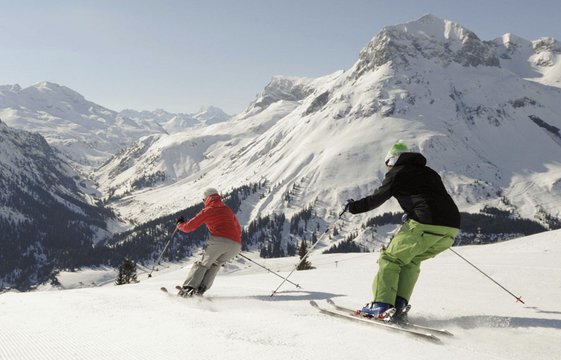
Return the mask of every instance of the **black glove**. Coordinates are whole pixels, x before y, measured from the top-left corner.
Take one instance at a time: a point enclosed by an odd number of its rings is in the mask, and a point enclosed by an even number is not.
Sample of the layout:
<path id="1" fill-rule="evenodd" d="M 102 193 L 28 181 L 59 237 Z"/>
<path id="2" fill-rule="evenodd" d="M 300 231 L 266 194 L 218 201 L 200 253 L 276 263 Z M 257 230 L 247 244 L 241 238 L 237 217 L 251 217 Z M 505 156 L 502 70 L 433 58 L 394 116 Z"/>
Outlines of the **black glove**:
<path id="1" fill-rule="evenodd" d="M 176 224 L 178 225 L 181 224 L 185 222 L 185 220 L 183 216 L 182 216 L 177 220 Z"/>
<path id="2" fill-rule="evenodd" d="M 345 205 L 343 210 L 341 214 L 342 214 L 349 210 L 349 208 L 350 204 L 354 202 L 356 200 L 352 199 L 348 199 L 346 205 Z"/>

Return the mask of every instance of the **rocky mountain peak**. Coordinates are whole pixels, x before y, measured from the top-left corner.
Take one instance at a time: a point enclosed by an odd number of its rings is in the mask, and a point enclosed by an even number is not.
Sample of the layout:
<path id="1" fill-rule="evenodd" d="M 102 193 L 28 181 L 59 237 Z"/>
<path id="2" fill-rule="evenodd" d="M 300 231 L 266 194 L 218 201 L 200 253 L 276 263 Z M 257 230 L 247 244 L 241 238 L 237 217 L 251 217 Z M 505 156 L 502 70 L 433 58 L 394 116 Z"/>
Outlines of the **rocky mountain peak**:
<path id="1" fill-rule="evenodd" d="M 459 24 L 428 14 L 415 21 L 393 26 L 386 27 L 379 32 L 361 52 L 356 67 L 357 75 L 391 62 L 393 67 L 408 67 L 411 62 L 421 59 L 432 61 L 446 66 L 452 63 L 457 63 L 463 66 L 499 66 L 499 61 L 493 43 L 483 41 L 473 32 Z"/>
<path id="2" fill-rule="evenodd" d="M 311 86 L 312 80 L 307 78 L 295 77 L 274 76 L 264 89 L 250 105 L 246 111 L 245 116 L 257 114 L 276 102 L 283 100 L 288 101 L 299 101 L 305 98 L 315 90 Z"/>
<path id="3" fill-rule="evenodd" d="M 510 33 L 505 33 L 501 38 L 497 39 L 496 43 L 501 45 L 508 49 L 514 49 L 522 47 L 532 46 L 532 42 L 528 40 L 514 34 Z"/>
<path id="4" fill-rule="evenodd" d="M 79 102 L 86 102 L 85 98 L 77 92 L 65 86 L 62 86 L 58 84 L 46 81 L 41 82 L 21 90 L 23 96 L 28 95 L 32 97 L 36 101 L 68 101 L 76 103 Z"/>
<path id="5" fill-rule="evenodd" d="M 538 53 L 542 52 L 547 51 L 555 53 L 561 53 L 561 43 L 554 38 L 550 37 L 543 37 L 533 42 L 533 47 L 535 52 Z"/>
<path id="6" fill-rule="evenodd" d="M 22 87 L 18 84 L 12 84 L 10 85 L 0 85 L 0 93 L 7 92 L 17 92 L 21 91 Z"/>
<path id="7" fill-rule="evenodd" d="M 227 114 L 221 109 L 217 107 L 211 106 L 203 106 L 197 113 L 193 115 L 194 118 L 208 125 L 226 121 L 232 117 Z"/>

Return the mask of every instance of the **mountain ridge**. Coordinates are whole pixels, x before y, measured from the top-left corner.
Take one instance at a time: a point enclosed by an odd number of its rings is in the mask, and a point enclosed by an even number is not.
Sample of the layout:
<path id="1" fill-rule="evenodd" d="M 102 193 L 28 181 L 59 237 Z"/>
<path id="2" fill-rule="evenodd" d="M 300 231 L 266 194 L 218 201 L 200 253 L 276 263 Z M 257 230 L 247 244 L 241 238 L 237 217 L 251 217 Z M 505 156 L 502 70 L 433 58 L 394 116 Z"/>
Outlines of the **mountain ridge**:
<path id="1" fill-rule="evenodd" d="M 25 288 L 37 282 L 43 282 L 53 270 L 56 258 L 66 251 L 95 245 L 109 236 L 108 223 L 114 218 L 113 213 L 98 203 L 90 193 L 91 189 L 73 168 L 66 163 L 58 152 L 51 147 L 41 135 L 11 128 L 0 120 L 0 183 L 3 190 L 0 198 L 0 288 L 15 286 Z"/>
<path id="2" fill-rule="evenodd" d="M 226 121 L 231 117 L 216 107 L 202 108 L 197 114 L 173 114 L 161 110 L 140 112 L 131 110 L 116 112 L 87 100 L 84 96 L 69 88 L 52 82 L 44 81 L 24 88 L 18 85 L 5 85 L 0 88 L 0 118 L 12 127 L 40 133 L 68 159 L 76 167 L 86 172 L 90 172 L 104 162 L 118 150 L 122 149 L 144 136 L 181 131 L 193 126 Z"/>

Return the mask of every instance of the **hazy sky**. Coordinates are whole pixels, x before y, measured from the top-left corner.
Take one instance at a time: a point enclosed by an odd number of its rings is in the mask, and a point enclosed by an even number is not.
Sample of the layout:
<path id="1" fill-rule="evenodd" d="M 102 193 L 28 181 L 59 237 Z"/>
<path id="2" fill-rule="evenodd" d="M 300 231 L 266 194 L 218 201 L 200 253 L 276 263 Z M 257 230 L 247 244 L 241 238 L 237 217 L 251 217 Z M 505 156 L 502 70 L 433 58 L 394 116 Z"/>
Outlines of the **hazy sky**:
<path id="1" fill-rule="evenodd" d="M 429 13 L 464 25 L 486 41 L 510 32 L 530 40 L 550 35 L 561 41 L 561 0 L 385 0 L 219 0 L 152 0 L 0 0 L 0 84 L 19 84 L 24 87 L 46 80 L 70 87 L 90 100 L 114 110 L 129 108 L 140 110 L 164 109 L 173 112 L 196 112 L 201 106 L 215 105 L 232 114 L 242 111 L 266 85 L 274 75 L 317 77 L 350 67 L 357 60 L 359 52 L 382 27 L 411 21 Z"/>

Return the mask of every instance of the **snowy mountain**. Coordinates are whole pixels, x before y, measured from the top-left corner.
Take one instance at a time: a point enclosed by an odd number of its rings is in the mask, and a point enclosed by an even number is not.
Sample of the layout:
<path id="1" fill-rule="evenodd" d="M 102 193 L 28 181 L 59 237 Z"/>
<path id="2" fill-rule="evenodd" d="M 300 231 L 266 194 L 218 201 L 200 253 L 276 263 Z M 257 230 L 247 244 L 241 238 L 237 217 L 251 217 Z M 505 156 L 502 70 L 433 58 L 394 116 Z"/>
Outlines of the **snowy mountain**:
<path id="1" fill-rule="evenodd" d="M 33 132 L 37 132 L 44 136 L 51 146 L 55 147 L 71 161 L 81 167 L 88 169 L 98 166 L 117 150 L 127 146 L 142 136 L 152 134 L 165 133 L 164 129 L 154 121 L 133 120 L 87 100 L 80 94 L 64 86 L 48 82 L 42 82 L 23 89 L 18 85 L 6 85 L 0 87 L 0 118 L 12 127 Z"/>
<path id="2" fill-rule="evenodd" d="M 428 15 L 412 22 L 384 28 L 362 50 L 356 63 L 350 69 L 314 79 L 275 76 L 245 111 L 228 121 L 179 133 L 146 138 L 108 161 L 96 175 L 102 191 L 110 195 L 111 204 L 127 217 L 143 222 L 198 202 L 203 188 L 212 185 L 224 191 L 246 184 L 266 181 L 270 188 L 255 205 L 249 219 L 272 213 L 283 213 L 289 216 L 312 204 L 319 215 L 326 218 L 348 198 L 358 198 L 370 194 L 384 176 L 383 156 L 392 143 L 401 138 L 413 149 L 426 155 L 430 166 L 439 172 L 462 211 L 477 212 L 486 206 L 509 210 L 517 216 L 542 220 L 547 216 L 558 217 L 561 203 L 561 111 L 558 43 L 552 39 L 542 39 L 531 42 L 509 35 L 493 41 L 483 41 L 473 32 L 458 24 Z M 376 212 L 354 218 L 354 227 L 373 214 L 398 210 L 397 202 L 390 201 Z"/>
<path id="3" fill-rule="evenodd" d="M 112 213 L 96 202 L 95 197 L 99 195 L 91 190 L 91 184 L 81 181 L 79 176 L 46 141 L 41 135 L 11 128 L 0 120 L 0 182 L 2 191 L 0 197 L 0 288 L 9 287 L 16 284 L 22 288 L 40 281 L 44 281 L 54 266 L 54 259 L 60 257 L 62 251 L 84 247 L 89 247 L 108 236 L 107 223 L 112 217 Z"/>
<path id="4" fill-rule="evenodd" d="M 183 131 L 189 128 L 197 126 L 199 127 L 227 121 L 232 117 L 217 107 L 210 106 L 203 107 L 197 112 L 193 114 L 188 114 L 180 113 L 176 114 L 167 112 L 164 110 L 160 109 L 153 111 L 122 110 L 119 114 L 137 121 L 155 121 L 161 125 L 168 133 L 173 133 Z"/>
<path id="5" fill-rule="evenodd" d="M 66 156 L 71 163 L 88 172 L 99 166 L 118 151 L 124 149 L 140 138 L 146 136 L 179 132 L 195 126 L 204 126 L 229 120 L 231 117 L 218 108 L 210 106 L 201 108 L 196 114 L 173 114 L 163 110 L 143 111 L 127 110 L 116 112 L 87 100 L 79 93 L 64 86 L 48 82 L 42 82 L 23 89 L 18 85 L 8 85 L 0 86 L 0 118 L 12 127 L 39 133 L 46 138 L 48 142 Z"/>
<path id="6" fill-rule="evenodd" d="M 129 225 L 124 218 L 117 221 L 112 212 L 100 203 L 103 195 L 91 180 L 92 170 L 120 150 L 125 148 L 139 138 L 162 135 L 174 130 L 185 130 L 185 123 L 181 128 L 178 122 L 179 116 L 161 111 L 146 114 L 133 118 L 110 110 L 87 100 L 80 94 L 66 87 L 47 82 L 43 82 L 24 89 L 17 85 L 0 86 L 0 113 L 2 132 L 2 173 L 0 177 L 5 190 L 0 197 L 0 224 L 2 229 L 6 229 L 0 236 L 0 255 L 3 262 L 0 268 L 0 287 L 14 287 L 24 289 L 48 279 L 52 271 L 62 267 L 103 262 L 97 258 L 82 262 L 87 256 L 86 251 L 94 244 L 102 243 Z M 205 107 L 192 116 L 194 123 L 189 126 L 199 126 L 228 120 L 229 116 L 215 107 Z M 166 129 L 157 120 L 169 116 Z"/>
<path id="7" fill-rule="evenodd" d="M 282 280 L 254 264 L 238 258 L 221 270 L 213 286 L 205 295 L 206 299 L 185 299 L 161 293 L 160 286 L 171 288 L 184 280 L 190 264 L 167 264 L 149 278 L 145 273 L 138 273 L 138 284 L 114 286 L 112 282 L 100 287 L 61 291 L 9 292 L 0 295 L 2 332 L 0 336 L 0 358 L 7 360 L 48 359 L 209 359 L 322 359 L 331 360 L 396 359 L 519 360 L 556 360 L 560 352 L 561 309 L 558 302 L 561 252 L 560 231 L 553 231 L 498 244 L 455 248 L 457 252 L 476 265 L 525 302 L 521 304 L 450 251 L 425 262 L 411 302 L 410 320 L 416 323 L 450 330 L 454 337 L 441 336 L 443 343 L 437 344 L 380 328 L 323 315 L 309 305 L 310 299 L 328 307 L 325 300 L 332 297 L 337 303 L 357 309 L 371 300 L 371 281 L 376 271 L 377 253 L 321 255 L 322 247 L 309 258 L 316 270 L 294 272 L 289 280 L 301 285 L 301 290 L 286 283 L 274 297 L 269 296 Z M 60 273 L 61 285 L 68 288 L 85 284 L 107 282 L 108 272 L 98 271 Z M 297 262 L 297 258 L 262 259 L 245 254 L 283 276 L 287 276 Z"/>
<path id="8" fill-rule="evenodd" d="M 520 76 L 543 84 L 557 87 L 561 87 L 561 61 L 559 61 L 561 54 L 561 44 L 556 40 L 552 38 L 543 38 L 533 41 L 529 41 L 512 34 L 505 34 L 503 37 L 495 40 L 500 61 L 501 66 L 510 70 Z"/>

